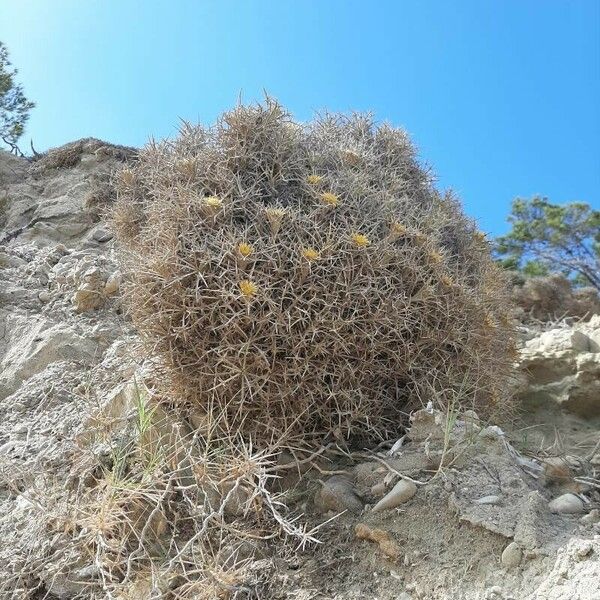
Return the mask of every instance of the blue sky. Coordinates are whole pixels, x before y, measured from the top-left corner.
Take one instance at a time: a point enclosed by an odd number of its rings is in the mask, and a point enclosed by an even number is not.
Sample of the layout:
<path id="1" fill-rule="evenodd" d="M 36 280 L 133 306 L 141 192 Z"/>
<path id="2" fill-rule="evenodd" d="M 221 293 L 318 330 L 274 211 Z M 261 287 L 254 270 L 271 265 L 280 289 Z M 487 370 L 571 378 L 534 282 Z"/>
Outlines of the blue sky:
<path id="1" fill-rule="evenodd" d="M 32 137 L 37 148 L 46 149 L 87 135 L 139 147 L 150 137 L 174 135 L 179 118 L 210 123 L 239 99 L 255 100 L 267 89 L 303 121 L 320 109 L 373 111 L 377 119 L 403 127 L 410 132 L 423 160 L 433 166 L 442 187 L 451 187 L 461 195 L 467 212 L 477 218 L 482 228 L 495 234 L 503 231 L 511 199 L 541 193 L 555 202 L 586 201 L 600 209 L 600 0 L 362 0 L 202 0 L 0 0 L 0 40 L 6 42 L 28 96 L 37 102 L 23 145 Z"/>

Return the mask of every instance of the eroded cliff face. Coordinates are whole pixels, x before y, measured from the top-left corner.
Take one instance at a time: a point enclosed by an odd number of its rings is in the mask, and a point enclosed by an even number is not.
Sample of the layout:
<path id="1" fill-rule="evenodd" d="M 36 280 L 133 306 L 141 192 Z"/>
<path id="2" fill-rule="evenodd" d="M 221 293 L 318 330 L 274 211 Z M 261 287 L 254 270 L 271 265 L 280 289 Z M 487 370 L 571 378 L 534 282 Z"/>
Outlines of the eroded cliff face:
<path id="1" fill-rule="evenodd" d="M 553 407 L 567 411 L 586 419 L 600 419 L 600 315 L 594 315 L 589 321 L 555 327 L 542 332 L 525 341 L 521 351 L 520 365 L 524 375 L 522 397 L 524 402 L 534 408 L 542 406 L 547 409 Z M 527 338 L 536 332 L 529 331 Z"/>
<path id="2" fill-rule="evenodd" d="M 589 600 L 596 598 L 600 559 L 600 525 L 598 485 L 600 454 L 597 447 L 600 412 L 600 315 L 583 324 L 557 327 L 548 331 L 524 331 L 519 370 L 521 375 L 519 394 L 525 425 L 512 429 L 481 422 L 475 414 L 452 416 L 427 409 L 414 414 L 406 440 L 363 457 L 354 464 L 322 462 L 318 469 L 291 479 L 290 509 L 303 513 L 313 526 L 347 510 L 319 531 L 327 543 L 306 552 L 280 556 L 266 545 L 262 564 L 249 568 L 245 588 L 222 587 L 223 597 L 247 597 L 256 568 L 270 574 L 267 598 L 423 598 Z M 105 582 L 93 548 L 77 542 L 85 533 L 68 523 L 69 503 L 81 502 L 82 515 L 92 510 L 85 503 L 94 473 L 108 465 L 115 436 L 122 442 L 129 434 L 141 388 L 152 388 L 153 362 L 137 352 L 137 337 L 120 307 L 120 273 L 111 232 L 103 216 L 111 202 L 111 174 L 134 155 L 133 151 L 94 140 L 82 140 L 52 152 L 34 163 L 0 152 L 0 598 L 167 598 L 176 581 L 164 582 L 148 568 L 147 578 L 123 572 L 121 582 Z M 418 483 L 399 485 L 398 472 Z"/>

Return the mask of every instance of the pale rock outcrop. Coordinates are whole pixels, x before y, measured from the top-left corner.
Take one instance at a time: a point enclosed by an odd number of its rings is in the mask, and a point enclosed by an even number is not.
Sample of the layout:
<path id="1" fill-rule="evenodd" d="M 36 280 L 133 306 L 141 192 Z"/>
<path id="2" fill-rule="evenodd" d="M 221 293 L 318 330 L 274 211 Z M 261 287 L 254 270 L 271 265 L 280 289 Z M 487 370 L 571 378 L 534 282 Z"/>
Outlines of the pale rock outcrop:
<path id="1" fill-rule="evenodd" d="M 40 246 L 62 243 L 70 247 L 83 245 L 93 247 L 106 243 L 113 236 L 102 227 L 94 228 L 100 220 L 98 208 L 110 198 L 110 177 L 115 168 L 135 154 L 133 149 L 109 144 L 93 138 L 87 138 L 52 150 L 32 163 L 22 158 L 18 158 L 0 150 L 0 244 L 17 239 L 21 242 L 30 241 Z"/>
<path id="2" fill-rule="evenodd" d="M 521 351 L 520 368 L 522 376 L 520 396 L 526 406 L 549 402 L 554 403 L 561 408 L 587 418 L 600 418 L 600 315 L 595 315 L 586 323 L 581 323 L 571 327 L 565 326 L 546 331 L 526 341 Z"/>
<path id="3" fill-rule="evenodd" d="M 64 360 L 75 361 L 83 365 L 88 365 L 92 363 L 99 351 L 99 345 L 94 341 L 81 335 L 74 328 L 62 323 L 54 323 L 48 319 L 31 317 L 9 313 L 3 316 L 3 326 L 7 334 L 4 338 L 0 347 L 0 399 L 15 391 L 23 381 L 41 371 L 51 363 Z"/>

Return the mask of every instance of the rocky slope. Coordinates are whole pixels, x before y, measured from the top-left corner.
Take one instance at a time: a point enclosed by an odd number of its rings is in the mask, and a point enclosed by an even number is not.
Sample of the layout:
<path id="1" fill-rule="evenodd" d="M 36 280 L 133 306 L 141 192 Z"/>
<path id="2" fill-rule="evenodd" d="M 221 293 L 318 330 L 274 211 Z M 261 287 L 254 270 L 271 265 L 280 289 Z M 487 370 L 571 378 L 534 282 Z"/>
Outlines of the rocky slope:
<path id="1" fill-rule="evenodd" d="M 266 557 L 262 567 L 273 574 L 264 598 L 498 599 L 597 600 L 600 576 L 599 453 L 600 409 L 600 315 L 585 323 L 542 331 L 523 330 L 518 396 L 522 405 L 518 421 L 509 426 L 481 423 L 475 414 L 445 415 L 428 409 L 416 413 L 405 441 L 349 459 L 319 462 L 300 479 L 285 476 L 285 485 L 294 485 L 290 500 L 313 526 L 335 517 L 318 531 L 323 544 L 305 551 Z M 132 150 L 84 139 L 53 152 L 34 163 L 0 153 L 0 467 L 0 598 L 170 598 L 178 595 L 137 579 L 120 593 L 108 592 L 90 556 L 74 552 L 73 535 L 63 517 L 61 502 L 85 492 L 86 480 L 76 475 L 103 462 L 107 448 L 98 432 L 109 437 L 136 414 L 134 389 L 150 377 L 151 363 L 137 352 L 136 336 L 122 312 L 119 297 L 120 274 L 110 231 L 102 219 L 103 207 L 110 202 L 110 174 L 132 155 Z M 253 597 L 247 585 L 215 597 Z"/>
<path id="2" fill-rule="evenodd" d="M 521 367 L 525 376 L 524 381 L 525 385 L 521 395 L 523 401 L 530 409 L 539 406 L 549 407 L 553 405 L 586 419 L 596 419 L 600 417 L 600 315 L 595 315 L 588 321 L 569 326 L 565 324 L 539 333 L 529 331 L 521 352 Z"/>

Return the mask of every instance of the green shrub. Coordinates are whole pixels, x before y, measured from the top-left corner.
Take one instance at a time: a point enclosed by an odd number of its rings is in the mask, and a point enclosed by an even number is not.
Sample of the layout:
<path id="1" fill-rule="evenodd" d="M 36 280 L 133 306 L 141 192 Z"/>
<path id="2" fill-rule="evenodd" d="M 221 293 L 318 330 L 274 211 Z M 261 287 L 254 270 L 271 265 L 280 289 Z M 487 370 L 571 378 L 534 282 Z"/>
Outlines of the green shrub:
<path id="1" fill-rule="evenodd" d="M 296 124 L 278 104 L 270 100 L 263 106 L 237 107 L 210 129 L 185 125 L 177 139 L 148 144 L 132 167 L 121 172 L 114 221 L 131 281 L 126 292 L 133 321 L 162 366 L 165 395 L 189 408 L 196 426 L 229 435 L 240 433 L 260 447 L 320 442 L 328 433 L 336 437 L 383 438 L 398 430 L 408 411 L 429 401 L 441 406 L 451 401 L 487 413 L 505 405 L 512 343 L 505 279 L 491 259 L 487 243 L 450 193 L 440 194 L 433 186 L 431 174 L 417 163 L 414 149 L 404 132 L 386 125 L 376 127 L 368 116 L 323 116 L 308 124 Z"/>

